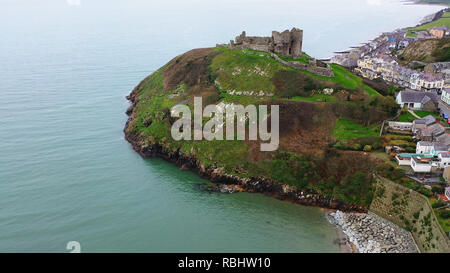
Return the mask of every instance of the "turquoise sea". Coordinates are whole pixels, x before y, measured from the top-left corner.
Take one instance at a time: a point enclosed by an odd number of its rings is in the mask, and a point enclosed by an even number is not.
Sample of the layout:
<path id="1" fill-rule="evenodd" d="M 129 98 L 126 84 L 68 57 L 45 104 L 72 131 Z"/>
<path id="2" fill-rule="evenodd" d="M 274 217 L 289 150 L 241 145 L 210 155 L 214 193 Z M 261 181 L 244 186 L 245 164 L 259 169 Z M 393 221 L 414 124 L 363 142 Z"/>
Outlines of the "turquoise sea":
<path id="1" fill-rule="evenodd" d="M 338 252 L 336 228 L 328 224 L 321 209 L 296 205 L 257 194 L 212 194 L 203 190 L 206 181 L 188 171 L 182 171 L 161 159 L 142 159 L 124 139 L 123 130 L 127 117 L 124 113 L 128 106 L 125 96 L 147 75 L 186 50 L 227 42 L 245 29 L 249 35 L 268 35 L 271 30 L 282 30 L 296 26 L 304 29 L 304 50 L 311 55 L 321 58 L 330 57 L 332 53 L 369 40 L 381 32 L 416 24 L 422 17 L 441 9 L 437 6 L 404 5 L 400 1 L 378 0 L 343 0 L 219 1 L 197 0 L 188 1 L 44 0 L 2 0 L 0 12 L 0 252 L 66 252 L 67 241 L 79 241 L 82 252 Z"/>

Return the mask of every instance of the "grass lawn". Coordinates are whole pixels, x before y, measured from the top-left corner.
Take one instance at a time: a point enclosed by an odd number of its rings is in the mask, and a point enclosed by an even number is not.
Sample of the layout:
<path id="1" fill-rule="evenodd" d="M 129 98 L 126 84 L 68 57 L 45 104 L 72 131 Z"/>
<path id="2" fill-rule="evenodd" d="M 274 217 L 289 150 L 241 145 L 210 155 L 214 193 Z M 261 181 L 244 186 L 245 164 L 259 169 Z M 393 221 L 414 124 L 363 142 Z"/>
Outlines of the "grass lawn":
<path id="1" fill-rule="evenodd" d="M 431 22 L 427 24 L 413 28 L 409 29 L 412 30 L 428 30 L 429 28 L 441 26 L 446 26 L 450 27 L 450 12 L 445 12 L 441 18 L 433 22 Z"/>
<path id="2" fill-rule="evenodd" d="M 292 61 L 301 62 L 305 64 L 308 64 L 311 57 L 305 53 L 304 53 L 298 58 L 288 57 L 278 54 L 277 55 L 279 58 L 285 61 Z"/>
<path id="3" fill-rule="evenodd" d="M 400 115 L 397 119 L 398 121 L 403 122 L 411 122 L 416 119 L 417 119 L 417 118 L 413 116 L 410 112 L 406 112 L 405 114 Z"/>
<path id="4" fill-rule="evenodd" d="M 296 96 L 286 100 L 302 101 L 311 102 L 333 102 L 337 101 L 337 98 L 331 95 L 320 94 L 316 94 L 310 97 L 304 97 Z"/>
<path id="5" fill-rule="evenodd" d="M 376 90 L 364 84 L 362 78 L 352 73 L 345 68 L 341 66 L 334 64 L 330 64 L 331 67 L 334 73 L 334 77 L 328 77 L 316 75 L 312 73 L 305 71 L 301 71 L 307 74 L 322 80 L 327 81 L 332 81 L 341 84 L 345 88 L 354 90 L 358 87 L 362 88 L 371 96 L 380 95 Z"/>
<path id="6" fill-rule="evenodd" d="M 224 52 L 215 57 L 210 65 L 212 69 L 217 75 L 217 80 L 223 90 L 252 91 L 263 91 L 267 93 L 274 93 L 274 86 L 271 79 L 277 71 L 285 69 L 285 66 L 273 59 L 269 57 L 268 53 L 249 50 L 233 50 L 222 48 L 220 50 Z"/>
<path id="7" fill-rule="evenodd" d="M 331 64 L 331 66 L 335 75 L 334 80 L 342 85 L 346 88 L 353 89 L 357 88 L 358 86 L 363 88 L 370 96 L 379 95 L 380 95 L 376 90 L 364 84 L 362 78 L 352 73 L 343 67 L 335 64 Z"/>
<path id="8" fill-rule="evenodd" d="M 439 114 L 432 112 L 425 111 L 415 110 L 414 113 L 422 118 L 426 116 L 431 115 L 435 117 L 439 117 Z"/>
<path id="9" fill-rule="evenodd" d="M 379 136 L 378 130 L 375 130 L 380 126 L 375 125 L 368 127 L 363 126 L 355 122 L 349 120 L 343 119 L 338 119 L 336 122 L 335 127 L 333 131 L 333 137 L 339 140 L 348 140 L 361 137 L 374 136 Z"/>

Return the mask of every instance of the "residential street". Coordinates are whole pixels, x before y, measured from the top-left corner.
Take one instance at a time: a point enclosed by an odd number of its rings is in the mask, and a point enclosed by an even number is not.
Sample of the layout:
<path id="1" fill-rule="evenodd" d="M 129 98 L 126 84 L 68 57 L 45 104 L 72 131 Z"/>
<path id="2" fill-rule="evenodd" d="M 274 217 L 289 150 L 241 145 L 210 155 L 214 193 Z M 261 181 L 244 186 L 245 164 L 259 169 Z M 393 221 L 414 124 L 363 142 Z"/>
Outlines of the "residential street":
<path id="1" fill-rule="evenodd" d="M 444 113 L 448 116 L 450 116 L 450 107 L 445 103 L 440 100 L 439 101 L 439 107 L 441 115 L 443 113 Z"/>

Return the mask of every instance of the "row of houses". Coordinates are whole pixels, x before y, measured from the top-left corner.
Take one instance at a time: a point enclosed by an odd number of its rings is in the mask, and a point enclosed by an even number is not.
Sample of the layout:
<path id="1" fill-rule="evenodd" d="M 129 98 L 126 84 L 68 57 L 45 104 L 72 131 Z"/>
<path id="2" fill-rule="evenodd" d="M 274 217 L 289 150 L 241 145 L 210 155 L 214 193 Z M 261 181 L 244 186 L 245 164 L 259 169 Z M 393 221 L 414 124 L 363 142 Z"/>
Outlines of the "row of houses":
<path id="1" fill-rule="evenodd" d="M 443 73 L 437 73 L 421 72 L 401 66 L 391 57 L 387 55 L 377 55 L 375 56 L 366 56 L 358 60 L 355 70 L 364 77 L 370 79 L 381 78 L 386 81 L 398 86 L 415 90 L 426 91 L 435 91 L 440 92 L 445 86 L 445 78 Z"/>
<path id="2" fill-rule="evenodd" d="M 446 26 L 439 26 L 437 27 L 433 27 L 427 30 L 413 30 L 410 32 L 414 33 L 415 37 L 419 39 L 442 39 L 448 37 L 450 37 L 450 28 Z"/>
<path id="3" fill-rule="evenodd" d="M 402 129 L 411 131 L 414 139 L 418 141 L 416 147 L 415 153 L 398 153 L 395 157 L 399 165 L 404 166 L 410 166 L 412 170 L 415 174 L 421 174 L 438 172 L 442 172 L 446 167 L 450 167 L 450 137 L 445 127 L 436 121 L 436 118 L 431 115 L 429 115 L 423 118 L 414 120 L 412 123 L 402 123 Z"/>
<path id="4" fill-rule="evenodd" d="M 386 151 L 390 154 L 393 150 L 398 152 L 395 156 L 398 165 L 410 167 L 415 176 L 422 176 L 426 175 L 430 177 L 435 177 L 434 182 L 440 182 L 439 176 L 442 175 L 447 184 L 450 182 L 450 138 L 444 127 L 438 123 L 433 116 L 429 115 L 421 119 L 417 119 L 412 122 L 397 122 L 393 121 L 388 123 L 388 127 L 395 133 L 406 133 L 411 134 L 418 140 L 415 153 L 407 153 L 400 147 L 386 147 Z M 437 194 L 439 202 L 450 203 L 450 187 L 446 187 L 443 194 Z M 429 179 L 423 182 L 430 182 L 434 180 Z M 427 131 L 429 134 L 422 133 Z"/>
<path id="5" fill-rule="evenodd" d="M 392 52 L 396 50 L 401 50 L 414 43 L 421 40 L 435 39 L 440 37 L 444 37 L 448 36 L 448 30 L 442 30 L 446 27 L 437 27 L 431 29 L 428 31 L 413 31 L 416 35 L 412 36 L 408 35 L 409 32 L 407 28 L 399 29 L 392 32 L 386 32 L 374 39 L 357 47 L 353 47 L 347 51 L 339 52 L 334 52 L 336 53 L 329 62 L 338 64 L 348 68 L 356 68 L 358 60 L 366 56 L 385 55 L 391 55 Z"/>

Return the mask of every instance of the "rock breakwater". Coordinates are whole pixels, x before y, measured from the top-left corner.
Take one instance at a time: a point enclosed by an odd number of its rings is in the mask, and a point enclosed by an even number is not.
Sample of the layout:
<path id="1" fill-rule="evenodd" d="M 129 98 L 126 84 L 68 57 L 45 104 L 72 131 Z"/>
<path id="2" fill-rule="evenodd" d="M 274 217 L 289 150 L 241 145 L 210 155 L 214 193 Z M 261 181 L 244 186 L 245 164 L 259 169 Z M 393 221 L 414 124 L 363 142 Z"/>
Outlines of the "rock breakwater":
<path id="1" fill-rule="evenodd" d="M 417 253 L 418 251 L 413 239 L 410 233 L 394 224 L 372 213 L 346 213 L 339 211 L 328 213 L 327 217 L 330 222 L 338 226 L 360 253 Z"/>

